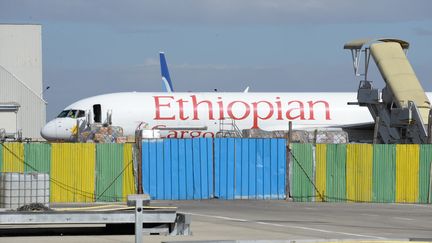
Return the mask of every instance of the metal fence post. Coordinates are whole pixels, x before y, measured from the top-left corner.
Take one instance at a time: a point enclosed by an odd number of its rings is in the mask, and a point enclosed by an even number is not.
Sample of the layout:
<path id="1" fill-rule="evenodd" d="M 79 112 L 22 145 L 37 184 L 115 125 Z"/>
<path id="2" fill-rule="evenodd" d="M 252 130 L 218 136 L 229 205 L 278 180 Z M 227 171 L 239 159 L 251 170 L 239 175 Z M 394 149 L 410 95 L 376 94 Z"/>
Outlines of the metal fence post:
<path id="1" fill-rule="evenodd" d="M 146 194 L 135 194 L 131 195 L 128 195 L 127 202 L 128 206 L 135 206 L 135 243 L 142 243 L 143 241 L 143 209 L 144 201 L 148 201 L 150 200 L 148 195 Z"/>
<path id="2" fill-rule="evenodd" d="M 137 180 L 138 178 L 137 185 L 137 190 L 138 194 L 143 194 L 142 175 L 142 130 L 136 130 L 135 133 L 135 144 L 138 151 L 137 152 Z"/>
<path id="3" fill-rule="evenodd" d="M 290 192 L 290 184 L 289 171 L 291 156 L 291 151 L 292 133 L 292 121 L 289 121 L 289 125 L 287 138 L 286 151 L 286 174 L 285 179 L 286 177 L 285 187 L 285 191 L 286 195 L 285 199 L 288 200 L 289 200 L 291 195 Z"/>

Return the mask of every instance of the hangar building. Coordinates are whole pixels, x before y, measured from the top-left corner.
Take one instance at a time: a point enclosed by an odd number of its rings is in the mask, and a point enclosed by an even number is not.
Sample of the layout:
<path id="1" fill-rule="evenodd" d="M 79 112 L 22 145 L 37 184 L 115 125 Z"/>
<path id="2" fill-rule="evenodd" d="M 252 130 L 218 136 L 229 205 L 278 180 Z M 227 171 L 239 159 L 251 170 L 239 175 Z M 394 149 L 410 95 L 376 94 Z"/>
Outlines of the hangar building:
<path id="1" fill-rule="evenodd" d="M 41 25 L 27 24 L 0 24 L 0 139 L 4 139 L 5 135 L 11 137 L 16 137 L 22 134 L 22 138 L 30 138 L 33 140 L 41 140 L 40 131 L 46 121 L 46 103 L 43 98 L 42 79 L 42 52 Z"/>

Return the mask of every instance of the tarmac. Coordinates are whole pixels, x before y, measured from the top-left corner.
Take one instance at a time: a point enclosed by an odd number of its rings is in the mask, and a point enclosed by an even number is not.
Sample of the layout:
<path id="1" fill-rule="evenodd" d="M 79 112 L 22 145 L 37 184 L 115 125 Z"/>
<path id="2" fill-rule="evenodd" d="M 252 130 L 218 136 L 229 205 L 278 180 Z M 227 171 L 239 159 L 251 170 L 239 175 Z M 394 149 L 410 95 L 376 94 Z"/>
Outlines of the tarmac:
<path id="1" fill-rule="evenodd" d="M 192 216 L 191 228 L 194 235 L 188 236 L 174 236 L 144 235 L 144 242 L 163 242 L 190 241 L 254 243 L 268 242 L 317 241 L 333 242 L 343 240 L 355 240 L 365 242 L 375 241 L 380 242 L 397 241 L 425 241 L 432 242 L 432 205 L 412 204 L 384 204 L 362 203 L 304 203 L 281 201 L 270 201 L 236 200 L 232 201 L 218 200 L 203 200 L 201 201 L 152 201 L 151 206 L 177 206 L 179 212 L 187 213 Z M 118 235 L 108 231 L 101 225 L 76 225 L 72 228 L 66 228 L 62 225 L 52 226 L 48 229 L 16 229 L 16 227 L 0 226 L 0 242 L 28 243 L 75 242 L 90 242 L 101 243 L 124 242 L 134 242 L 134 235 L 126 234 Z"/>

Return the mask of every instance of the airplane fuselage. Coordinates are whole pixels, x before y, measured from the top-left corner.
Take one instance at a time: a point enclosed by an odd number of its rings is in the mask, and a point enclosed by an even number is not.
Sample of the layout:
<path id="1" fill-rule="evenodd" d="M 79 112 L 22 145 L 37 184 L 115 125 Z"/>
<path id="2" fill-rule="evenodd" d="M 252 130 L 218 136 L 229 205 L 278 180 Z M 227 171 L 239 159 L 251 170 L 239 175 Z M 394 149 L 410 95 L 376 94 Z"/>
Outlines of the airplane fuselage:
<path id="1" fill-rule="evenodd" d="M 241 93 L 234 92 L 180 93 L 125 92 L 101 95 L 88 98 L 76 102 L 63 109 L 67 111 L 75 111 L 80 114 L 92 112 L 94 105 L 101 105 L 101 120 L 106 121 L 108 111 L 112 111 L 112 125 L 122 127 L 125 136 L 134 135 L 137 128 L 143 124 L 147 124 L 150 129 L 169 129 L 161 133 L 165 137 L 173 138 L 196 137 L 213 137 L 220 129 L 221 120 L 234 120 L 238 129 L 288 130 L 288 121 L 292 121 L 294 129 L 304 129 L 334 127 L 353 124 L 372 123 L 373 119 L 366 108 L 348 104 L 346 103 L 356 101 L 356 93 L 332 93 L 328 92 L 310 93 Z M 76 125 L 76 119 L 85 119 L 81 114 L 68 117 L 59 117 L 49 122 L 42 130 L 42 136 L 48 140 L 72 140 L 72 127 Z"/>

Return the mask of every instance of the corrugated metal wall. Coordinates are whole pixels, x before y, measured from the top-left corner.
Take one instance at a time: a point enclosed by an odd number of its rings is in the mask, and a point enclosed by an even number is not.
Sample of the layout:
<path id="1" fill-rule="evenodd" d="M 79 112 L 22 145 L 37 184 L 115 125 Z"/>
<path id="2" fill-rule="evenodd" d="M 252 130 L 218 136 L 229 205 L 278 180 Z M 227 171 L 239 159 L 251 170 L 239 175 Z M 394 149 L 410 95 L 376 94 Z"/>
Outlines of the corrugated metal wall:
<path id="1" fill-rule="evenodd" d="M 215 182 L 214 186 L 215 190 L 215 197 L 223 199 L 234 199 L 236 195 L 235 185 L 236 177 L 235 173 L 236 169 L 235 164 L 236 159 L 235 156 L 235 139 L 219 139 L 215 141 L 214 147 L 215 153 L 214 151 L 215 171 L 214 170 L 215 177 Z M 257 163 L 260 169 L 256 169 L 258 173 L 263 174 L 263 157 L 259 156 L 257 159 Z M 263 188 L 263 182 L 264 181 L 260 180 L 255 181 L 260 185 L 259 188 Z"/>
<path id="2" fill-rule="evenodd" d="M 136 194 L 136 190 L 134 172 L 133 150 L 133 145 L 131 144 L 124 144 L 123 147 L 123 166 L 124 170 L 123 175 L 123 184 L 122 188 L 123 194 L 123 199 L 127 201 L 127 195 L 134 194 Z"/>
<path id="3" fill-rule="evenodd" d="M 419 172 L 419 197 L 418 201 L 421 203 L 428 203 L 432 195 L 430 191 L 430 175 L 431 171 L 432 155 L 432 145 L 429 144 L 425 145 L 420 145 L 420 151 Z"/>
<path id="4" fill-rule="evenodd" d="M 49 144 L 39 143 L 25 143 L 24 146 L 24 156 L 25 160 L 24 169 L 25 172 L 33 172 L 50 173 L 51 152 L 51 148 Z"/>
<path id="5" fill-rule="evenodd" d="M 122 201 L 123 167 L 124 162 L 123 147 L 121 144 L 97 144 L 96 147 L 96 201 Z"/>
<path id="6" fill-rule="evenodd" d="M 346 201 L 346 144 L 327 144 L 326 159 L 326 191 L 327 189 L 326 197 L 327 201 L 335 202 L 342 201 Z"/>
<path id="7" fill-rule="evenodd" d="M 115 201 L 126 200 L 127 195 L 132 194 L 136 192 L 133 160 L 132 144 L 99 144 L 95 146 L 94 144 L 69 144 L 65 143 L 57 144 L 35 143 L 0 143 L 0 172 L 38 172 L 49 173 L 51 177 L 51 202 L 87 202 L 96 200 L 99 201 Z"/>
<path id="8" fill-rule="evenodd" d="M 18 129 L 22 129 L 24 137 L 36 138 L 41 139 L 40 130 L 45 123 L 46 115 L 46 102 L 41 98 L 42 90 L 42 52 L 41 25 L 14 25 L 0 24 L 0 37 L 1 41 L 0 52 L 0 102 L 14 102 L 19 103 L 20 107 L 17 116 Z"/>
<path id="9" fill-rule="evenodd" d="M 395 193 L 396 189 L 395 185 L 396 177 L 396 145 L 392 144 L 386 145 L 381 144 L 373 145 L 373 167 L 372 190 L 372 202 L 395 202 Z"/>
<path id="10" fill-rule="evenodd" d="M 346 197 L 348 201 L 363 202 L 370 202 L 372 193 L 372 178 L 373 146 L 369 144 L 348 144 L 347 147 L 346 175 L 347 180 Z"/>
<path id="11" fill-rule="evenodd" d="M 95 144 L 65 144 L 52 144 L 51 178 L 51 202 L 93 202 L 95 198 L 95 151 Z"/>
<path id="12" fill-rule="evenodd" d="M 3 156 L 3 166 L 2 171 L 5 172 L 24 172 L 24 147 L 22 143 L 6 143 L 5 145 L 4 143 Z"/>
<path id="13" fill-rule="evenodd" d="M 320 201 L 324 201 L 325 199 L 324 195 L 328 194 L 327 193 L 326 188 L 326 179 L 327 171 L 326 167 L 327 149 L 326 144 L 316 144 L 315 155 L 315 161 L 316 159 L 315 166 L 315 174 L 316 172 L 315 180 L 316 186 L 319 193 L 317 193 L 318 195 L 317 200 Z"/>
<path id="14" fill-rule="evenodd" d="M 418 198 L 419 166 L 419 145 L 407 145 L 397 144 L 396 147 L 396 202 L 403 202 L 412 203 L 417 202 Z"/>
<path id="15" fill-rule="evenodd" d="M 40 96 L 30 89 L 20 80 L 15 77 L 0 65 L 0 102 L 17 102 L 20 106 L 17 115 L 17 129 L 22 129 L 23 137 L 27 137 L 35 139 L 41 139 L 40 132 L 46 120 L 46 103 Z M 15 131 L 7 131 L 10 132 L 17 132 Z"/>
<path id="16" fill-rule="evenodd" d="M 291 156 L 292 176 L 292 188 L 291 195 L 294 201 L 313 201 L 315 194 L 313 183 L 314 181 L 314 167 L 313 148 L 312 144 L 292 144 Z"/>
<path id="17" fill-rule="evenodd" d="M 281 199 L 285 196 L 286 154 L 285 139 L 228 139 L 187 139 L 149 140 L 143 142 L 143 180 L 145 192 L 150 194 L 156 199 L 201 199 L 205 198 L 240 199 Z M 292 152 L 299 164 L 291 158 L 292 175 L 291 179 L 292 197 L 297 201 L 308 201 L 315 197 L 317 201 L 321 201 L 319 194 L 323 195 L 326 201 L 386 202 L 409 203 L 427 203 L 430 198 L 430 165 L 432 158 L 432 145 L 376 145 L 354 144 L 344 145 L 318 144 L 314 150 L 311 144 L 292 144 Z M 89 144 L 45 144 L 1 143 L 0 148 L 0 172 L 24 172 L 37 171 L 50 173 L 52 181 L 51 186 L 51 202 L 75 202 L 114 201 L 124 200 L 127 195 L 135 192 L 135 183 L 132 144 L 99 145 Z M 299 165 L 300 163 L 308 175 L 309 180 Z M 319 193 L 313 188 L 313 181 Z"/>
<path id="18" fill-rule="evenodd" d="M 250 139 L 228 138 L 219 138 L 214 140 L 215 172 L 215 197 L 223 199 L 285 199 L 285 194 L 286 154 L 285 139 Z"/>
<path id="19" fill-rule="evenodd" d="M 154 199 L 170 200 L 185 199 L 207 199 L 213 196 L 213 159 L 212 139 L 199 138 L 201 139 L 169 139 L 163 140 L 159 139 L 143 140 L 142 149 L 142 158 L 143 182 L 144 192 L 149 194 Z"/>

